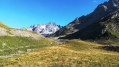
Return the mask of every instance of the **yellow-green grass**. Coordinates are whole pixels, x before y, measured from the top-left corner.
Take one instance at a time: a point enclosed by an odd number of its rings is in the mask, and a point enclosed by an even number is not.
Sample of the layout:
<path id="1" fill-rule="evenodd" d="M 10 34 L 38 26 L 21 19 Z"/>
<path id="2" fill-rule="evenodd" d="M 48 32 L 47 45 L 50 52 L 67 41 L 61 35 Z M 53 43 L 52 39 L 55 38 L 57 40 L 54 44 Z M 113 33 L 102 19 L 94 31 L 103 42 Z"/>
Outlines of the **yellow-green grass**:
<path id="1" fill-rule="evenodd" d="M 26 50 L 31 50 L 44 47 L 48 46 L 55 45 L 55 42 L 47 39 L 46 38 L 42 38 L 39 40 L 32 39 L 31 37 L 27 37 L 13 36 L 1 36 L 0 39 L 0 59 L 4 59 L 3 58 L 12 54 L 18 54 L 19 52 L 23 52 L 24 53 L 28 51 Z"/>
<path id="2" fill-rule="evenodd" d="M 50 46 L 42 48 L 40 48 L 31 52 L 10 58 L 9 58 L 5 60 L 0 61 L 0 65 L 4 67 L 119 67 L 119 54 L 118 52 L 108 51 L 100 49 L 96 49 L 99 48 L 97 47 L 104 46 L 99 44 L 86 42 L 79 40 L 69 40 L 71 41 L 66 41 L 66 43 L 62 45 L 56 46 Z"/>
<path id="3" fill-rule="evenodd" d="M 5 29 L 9 29 L 11 28 L 0 21 L 0 27 L 7 28 Z"/>
<path id="4" fill-rule="evenodd" d="M 65 42 L 65 48 L 67 48 L 75 50 L 83 50 L 90 49 L 94 47 L 103 46 L 103 45 L 95 43 L 87 42 L 80 40 L 75 40 L 77 39 L 73 40 L 69 40 L 71 41 L 65 40 L 61 40 Z"/>

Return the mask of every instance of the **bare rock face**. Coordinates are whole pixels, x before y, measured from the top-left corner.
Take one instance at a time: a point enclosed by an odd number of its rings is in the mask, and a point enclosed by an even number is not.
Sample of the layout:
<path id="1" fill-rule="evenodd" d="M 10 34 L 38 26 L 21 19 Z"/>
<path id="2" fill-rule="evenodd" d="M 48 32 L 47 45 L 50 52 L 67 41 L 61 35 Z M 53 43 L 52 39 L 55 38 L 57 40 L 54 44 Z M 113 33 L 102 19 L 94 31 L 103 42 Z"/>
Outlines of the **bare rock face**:
<path id="1" fill-rule="evenodd" d="M 10 34 L 6 32 L 8 31 L 4 28 L 0 27 L 0 36 L 6 36 Z"/>
<path id="2" fill-rule="evenodd" d="M 31 26 L 27 28 L 23 28 L 21 29 L 33 31 L 39 33 L 44 36 L 48 36 L 54 33 L 60 29 L 62 28 L 62 26 L 55 24 L 57 23 L 50 22 L 46 24 L 39 24 Z"/>
<path id="3" fill-rule="evenodd" d="M 119 4 L 119 0 L 111 0 L 108 2 L 112 5 L 110 6 L 117 7 L 118 9 Z"/>
<path id="4" fill-rule="evenodd" d="M 40 40 L 42 36 L 39 34 L 34 34 L 30 32 L 22 30 L 15 29 L 11 29 L 10 32 L 12 35 L 8 35 L 11 36 L 15 36 L 28 37 L 32 37 L 34 39 Z"/>

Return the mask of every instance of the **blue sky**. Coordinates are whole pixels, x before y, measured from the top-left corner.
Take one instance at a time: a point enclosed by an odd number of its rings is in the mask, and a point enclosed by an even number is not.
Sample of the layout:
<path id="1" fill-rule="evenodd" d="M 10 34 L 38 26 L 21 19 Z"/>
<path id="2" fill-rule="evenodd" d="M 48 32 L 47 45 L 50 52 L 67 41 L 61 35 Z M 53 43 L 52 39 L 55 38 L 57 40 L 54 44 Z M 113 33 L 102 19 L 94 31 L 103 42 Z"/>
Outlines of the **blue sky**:
<path id="1" fill-rule="evenodd" d="M 0 21 L 1 21 L 7 25 L 11 27 L 16 28 L 28 27 L 35 24 L 41 24 L 50 22 L 54 22 L 58 24 L 63 26 L 66 25 L 72 21 L 76 18 L 82 16 L 82 15 L 86 15 L 92 12 L 97 6 L 97 5 L 102 3 L 106 1 L 109 1 L 107 0 L 0 0 Z"/>

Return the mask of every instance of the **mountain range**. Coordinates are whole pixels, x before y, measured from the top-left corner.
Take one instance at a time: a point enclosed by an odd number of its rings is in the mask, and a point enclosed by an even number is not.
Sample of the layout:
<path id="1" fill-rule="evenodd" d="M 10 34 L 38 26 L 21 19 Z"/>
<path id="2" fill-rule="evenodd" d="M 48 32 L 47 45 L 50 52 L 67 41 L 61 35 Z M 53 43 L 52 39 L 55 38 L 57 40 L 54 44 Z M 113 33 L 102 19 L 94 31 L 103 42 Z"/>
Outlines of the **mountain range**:
<path id="1" fill-rule="evenodd" d="M 118 34 L 118 25 L 119 9 L 118 11 L 119 7 L 119 0 L 110 0 L 107 2 L 105 2 L 97 6 L 97 8 L 91 13 L 85 16 L 82 16 L 77 18 L 73 21 L 64 27 L 59 30 L 54 34 L 51 36 L 71 39 L 78 39 L 76 38 L 85 40 L 88 39 L 93 39 L 93 40 L 98 38 L 100 37 L 101 39 L 101 36 L 110 36 L 108 35 L 116 36 L 113 34 Z M 112 28 L 114 29 L 111 29 Z"/>
<path id="2" fill-rule="evenodd" d="M 27 28 L 22 28 L 23 30 L 27 30 L 36 32 L 41 34 L 42 35 L 46 37 L 52 34 L 53 34 L 57 31 L 62 28 L 62 26 L 55 24 L 57 23 L 50 22 L 46 24 L 41 24 L 33 25 Z"/>
<path id="3" fill-rule="evenodd" d="M 99 5 L 93 12 L 85 16 L 82 16 L 77 18 L 73 21 L 64 27 L 63 27 L 52 22 L 45 24 L 41 24 L 33 25 L 27 28 L 17 29 L 9 27 L 0 21 L 0 67 L 119 67 L 119 0 L 109 0 L 109 1 Z M 48 38 L 44 38 L 48 36 L 50 36 Z"/>
<path id="4" fill-rule="evenodd" d="M 98 41 L 103 40 L 103 41 L 108 40 L 113 41 L 110 39 L 116 39 L 116 41 L 119 36 L 118 34 L 119 34 L 118 28 L 119 12 L 119 0 L 111 0 L 107 1 L 103 3 L 98 5 L 96 9 L 91 13 L 85 16 L 82 16 L 77 18 L 73 21 L 67 25 L 63 27 L 52 22 L 45 24 L 39 24 L 31 26 L 27 28 L 23 28 L 21 29 L 33 31 L 39 33 L 44 36 L 47 37 L 47 36 L 54 37 L 58 37 L 60 39 L 73 39 L 90 40 L 91 40 L 95 41 L 100 40 Z"/>

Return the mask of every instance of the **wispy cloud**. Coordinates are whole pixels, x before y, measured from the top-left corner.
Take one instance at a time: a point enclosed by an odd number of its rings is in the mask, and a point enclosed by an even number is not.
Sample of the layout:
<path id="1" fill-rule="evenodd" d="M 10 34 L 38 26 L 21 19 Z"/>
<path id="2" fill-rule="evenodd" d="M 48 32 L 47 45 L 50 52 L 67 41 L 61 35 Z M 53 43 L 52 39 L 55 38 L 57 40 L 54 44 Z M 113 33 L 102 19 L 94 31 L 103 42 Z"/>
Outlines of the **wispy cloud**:
<path id="1" fill-rule="evenodd" d="M 96 0 L 91 1 L 94 3 L 95 3 L 99 2 Z"/>

